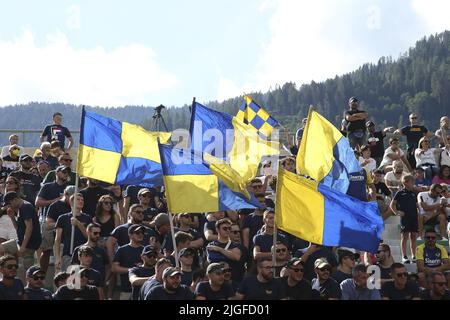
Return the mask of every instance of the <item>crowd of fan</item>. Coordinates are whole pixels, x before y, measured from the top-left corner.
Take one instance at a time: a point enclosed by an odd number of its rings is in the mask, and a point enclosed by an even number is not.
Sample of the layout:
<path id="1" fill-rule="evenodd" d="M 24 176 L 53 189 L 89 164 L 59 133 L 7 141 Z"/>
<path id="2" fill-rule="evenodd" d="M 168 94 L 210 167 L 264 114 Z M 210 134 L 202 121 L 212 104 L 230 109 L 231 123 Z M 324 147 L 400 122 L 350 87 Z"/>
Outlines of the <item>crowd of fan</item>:
<path id="1" fill-rule="evenodd" d="M 0 192 L 0 299 L 62 300 L 85 299 L 157 300 L 282 299 L 300 300 L 327 299 L 366 300 L 449 299 L 450 269 L 446 248 L 442 243 L 448 239 L 450 166 L 449 144 L 447 139 L 449 120 L 444 116 L 435 135 L 420 125 L 416 114 L 410 114 L 410 125 L 398 130 L 388 128 L 378 131 L 366 112 L 359 110 L 358 100 L 352 97 L 340 130 L 348 138 L 363 169 L 351 176 L 348 194 L 364 201 L 377 201 L 384 220 L 395 214 L 401 217 L 401 242 L 402 262 L 394 260 L 389 244 L 381 243 L 376 254 L 356 251 L 350 248 L 332 248 L 310 243 L 277 229 L 277 243 L 273 245 L 274 231 L 276 176 L 271 162 L 262 162 L 261 175 L 252 181 L 249 187 L 264 209 L 203 213 L 179 213 L 173 218 L 174 232 L 172 236 L 163 187 L 150 188 L 110 185 L 89 178 L 77 177 L 71 168 L 72 160 L 69 150 L 73 142 L 69 130 L 61 125 L 62 116 L 57 112 L 53 117 L 53 123 L 44 129 L 41 139 L 42 144 L 33 156 L 25 154 L 15 134 L 10 137 L 10 144 L 2 149 Z M 290 145 L 293 156 L 283 158 L 279 163 L 285 170 L 296 172 L 295 158 L 304 128 L 296 132 L 295 142 Z M 371 286 L 368 280 L 372 264 L 380 267 L 381 289 Z M 417 263 L 417 272 L 408 273 L 405 264 Z M 407 151 L 400 150 L 401 135 L 406 136 Z M 393 133 L 385 150 L 384 139 L 389 132 Z M 410 240 L 411 260 L 407 255 L 406 245 Z M 432 137 L 436 142 L 436 148 L 431 148 Z M 65 138 L 69 138 L 69 145 L 65 149 Z M 417 240 L 425 242 L 416 247 Z M 76 194 L 76 180 L 80 191 Z"/>

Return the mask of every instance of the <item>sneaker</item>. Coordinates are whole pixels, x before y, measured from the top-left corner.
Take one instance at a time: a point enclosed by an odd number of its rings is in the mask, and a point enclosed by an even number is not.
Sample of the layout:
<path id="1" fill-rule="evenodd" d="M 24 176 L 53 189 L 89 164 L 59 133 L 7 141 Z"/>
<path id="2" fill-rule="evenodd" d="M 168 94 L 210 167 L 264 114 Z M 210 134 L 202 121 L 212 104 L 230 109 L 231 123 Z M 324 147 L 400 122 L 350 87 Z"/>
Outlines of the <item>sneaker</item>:
<path id="1" fill-rule="evenodd" d="M 422 241 L 422 238 L 420 236 L 416 238 L 416 241 Z"/>
<path id="2" fill-rule="evenodd" d="M 414 255 L 411 260 L 412 263 L 416 263 L 416 258 Z"/>
<path id="3" fill-rule="evenodd" d="M 402 259 L 402 263 L 405 264 L 410 264 L 411 263 L 407 256 L 404 256 Z"/>

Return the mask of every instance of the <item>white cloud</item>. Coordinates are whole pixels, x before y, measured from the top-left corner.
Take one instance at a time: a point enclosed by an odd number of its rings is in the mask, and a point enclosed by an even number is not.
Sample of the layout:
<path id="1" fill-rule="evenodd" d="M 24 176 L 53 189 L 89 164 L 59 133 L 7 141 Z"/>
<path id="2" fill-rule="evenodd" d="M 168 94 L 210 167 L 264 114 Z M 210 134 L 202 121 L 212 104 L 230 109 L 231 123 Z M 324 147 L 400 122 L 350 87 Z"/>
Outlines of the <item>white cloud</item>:
<path id="1" fill-rule="evenodd" d="M 71 46 L 66 36 L 60 32 L 48 36 L 46 45 L 39 47 L 35 44 L 33 34 L 26 29 L 22 37 L 9 42 L 0 42 L 0 51 L 2 55 L 0 62 L 0 105 L 23 103 L 31 101 L 59 102 L 105 106 L 117 106 L 129 104 L 144 104 L 150 102 L 152 94 L 164 90 L 171 89 L 177 86 L 179 82 L 174 74 L 158 66 L 156 59 L 156 53 L 150 48 L 139 44 L 117 47 L 108 52 L 100 46 L 87 49 L 76 49 Z"/>
<path id="2" fill-rule="evenodd" d="M 217 100 L 219 101 L 223 101 L 232 97 L 238 96 L 242 94 L 241 88 L 238 87 L 232 80 L 222 76 L 219 77 Z"/>
<path id="3" fill-rule="evenodd" d="M 412 3 L 413 7 L 418 15 L 422 17 L 425 21 L 429 28 L 429 33 L 441 32 L 444 30 L 450 30 L 450 21 L 449 17 L 450 7 L 450 2 L 447 0 L 413 0 Z"/>
<path id="4" fill-rule="evenodd" d="M 71 30 L 78 30 L 81 28 L 81 24 L 80 20 L 81 12 L 80 7 L 75 5 L 72 5 L 67 8 L 68 19 L 67 17 L 66 26 Z"/>

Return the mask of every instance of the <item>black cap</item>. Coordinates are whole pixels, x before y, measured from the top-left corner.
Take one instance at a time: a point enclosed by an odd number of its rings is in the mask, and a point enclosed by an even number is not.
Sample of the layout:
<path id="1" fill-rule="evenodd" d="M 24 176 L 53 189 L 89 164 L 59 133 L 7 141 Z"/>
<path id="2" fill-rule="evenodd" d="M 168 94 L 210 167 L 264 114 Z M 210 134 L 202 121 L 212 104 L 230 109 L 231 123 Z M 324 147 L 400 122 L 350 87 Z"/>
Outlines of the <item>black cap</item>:
<path id="1" fill-rule="evenodd" d="M 287 262 L 286 266 L 289 268 L 294 266 L 303 265 L 303 262 L 298 258 L 293 258 Z"/>
<path id="2" fill-rule="evenodd" d="M 26 154 L 23 155 L 22 154 L 19 158 L 19 159 L 20 162 L 30 160 L 34 159 L 30 156 Z"/>
<path id="3" fill-rule="evenodd" d="M 61 165 L 62 166 L 58 166 L 56 169 L 56 172 L 67 171 L 70 173 L 71 172 L 71 168 L 67 166 Z"/>
<path id="4" fill-rule="evenodd" d="M 174 275 L 178 274 L 182 275 L 182 271 L 178 268 L 172 267 L 167 267 L 163 272 L 162 276 L 165 278 L 169 276 L 174 276 Z"/>
<path id="5" fill-rule="evenodd" d="M 343 258 L 344 259 L 346 257 L 352 257 L 356 260 L 358 260 L 360 258 L 360 254 L 346 249 L 339 249 L 337 250 L 338 260 L 340 264 Z"/>
<path id="6" fill-rule="evenodd" d="M 11 201 L 15 199 L 15 198 L 19 198 L 18 194 L 15 192 L 9 192 L 7 193 L 6 193 L 3 199 L 3 205 L 9 205 Z"/>
<path id="7" fill-rule="evenodd" d="M 186 255 L 190 255 L 194 256 L 195 255 L 195 251 L 191 248 L 184 248 L 182 249 L 181 249 L 179 253 L 179 257 L 185 256 Z"/>
<path id="8" fill-rule="evenodd" d="M 370 121 L 367 121 L 366 123 L 366 127 L 375 126 L 374 122 Z"/>
<path id="9" fill-rule="evenodd" d="M 212 263 L 208 265 L 207 270 L 207 274 L 217 272 L 223 272 L 223 264 L 221 263 Z"/>
<path id="10" fill-rule="evenodd" d="M 41 273 L 45 274 L 45 271 L 40 268 L 39 266 L 35 265 L 36 266 L 31 266 L 26 272 L 26 277 L 28 277 L 30 278 L 39 273 Z"/>
<path id="11" fill-rule="evenodd" d="M 135 232 L 142 231 L 144 234 L 145 232 L 145 227 L 141 225 L 135 224 L 131 225 L 128 229 L 128 234 L 137 233 Z"/>
<path id="12" fill-rule="evenodd" d="M 359 101 L 356 97 L 352 97 L 349 99 L 349 103 L 358 102 Z"/>
<path id="13" fill-rule="evenodd" d="M 151 245 L 148 245 L 144 247 L 142 251 L 142 255 L 146 255 L 151 253 L 156 254 L 157 254 L 156 248 L 155 247 Z"/>

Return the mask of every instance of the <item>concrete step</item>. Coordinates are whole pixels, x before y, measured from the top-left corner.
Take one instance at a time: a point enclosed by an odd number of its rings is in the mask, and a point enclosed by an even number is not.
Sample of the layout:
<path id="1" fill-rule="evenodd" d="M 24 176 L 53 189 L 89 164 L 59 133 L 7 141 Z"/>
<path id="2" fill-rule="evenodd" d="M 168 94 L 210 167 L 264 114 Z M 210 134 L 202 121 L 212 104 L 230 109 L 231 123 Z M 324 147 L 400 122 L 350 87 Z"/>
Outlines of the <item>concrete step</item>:
<path id="1" fill-rule="evenodd" d="M 398 216 L 393 216 L 389 217 L 386 221 L 385 219 L 385 225 L 396 224 L 396 225 L 400 224 L 400 217 Z"/>

